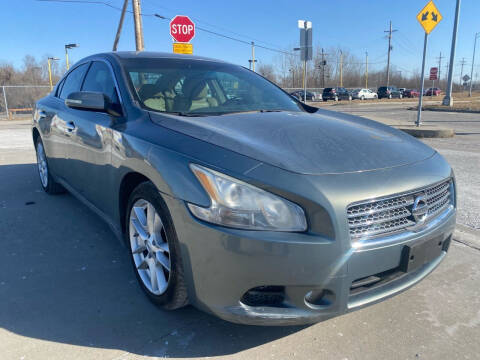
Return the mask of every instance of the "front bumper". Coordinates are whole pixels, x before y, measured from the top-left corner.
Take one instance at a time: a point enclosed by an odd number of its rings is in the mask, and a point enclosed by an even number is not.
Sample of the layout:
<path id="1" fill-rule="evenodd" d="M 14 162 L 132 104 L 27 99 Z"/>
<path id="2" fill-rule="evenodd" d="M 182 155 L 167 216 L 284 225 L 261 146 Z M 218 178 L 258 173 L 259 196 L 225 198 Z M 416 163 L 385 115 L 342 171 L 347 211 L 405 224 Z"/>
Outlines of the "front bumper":
<path id="1" fill-rule="evenodd" d="M 449 208 L 427 227 L 419 232 L 405 232 L 384 243 L 376 242 L 372 245 L 359 248 L 340 246 L 343 241 L 335 241 L 310 234 L 249 231 L 224 228 L 199 221 L 192 216 L 182 201 L 168 197 L 167 204 L 172 213 L 182 251 L 186 279 L 189 285 L 189 296 L 192 303 L 202 309 L 210 312 L 223 319 L 237 323 L 261 325 L 293 325 L 314 323 L 352 311 L 385 299 L 403 291 L 417 283 L 430 273 L 445 257 L 455 224 L 456 213 L 453 207 Z M 404 246 L 434 238 L 445 244 L 440 256 L 412 272 L 404 273 L 398 272 Z M 240 301 L 248 290 L 263 286 L 280 286 L 284 288 L 284 301 L 276 306 L 249 306 Z M 397 273 L 396 277 L 360 293 L 351 291 L 353 281 L 382 273 Z M 326 299 L 309 303 L 306 299 L 306 294 L 324 294 Z"/>

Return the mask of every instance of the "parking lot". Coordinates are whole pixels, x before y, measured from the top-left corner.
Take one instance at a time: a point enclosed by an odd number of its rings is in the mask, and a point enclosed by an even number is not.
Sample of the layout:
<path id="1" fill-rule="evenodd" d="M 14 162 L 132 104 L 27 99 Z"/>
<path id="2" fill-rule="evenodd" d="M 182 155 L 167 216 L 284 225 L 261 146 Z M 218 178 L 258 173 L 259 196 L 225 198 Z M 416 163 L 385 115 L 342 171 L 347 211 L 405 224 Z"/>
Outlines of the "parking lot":
<path id="1" fill-rule="evenodd" d="M 28 121 L 0 121 L 0 222 L 2 250 L 0 257 L 0 359 L 98 359 L 179 358 L 288 359 L 480 359 L 480 210 L 480 114 L 424 112 L 424 124 L 455 128 L 456 136 L 452 138 L 423 140 L 447 158 L 454 169 L 458 185 L 458 230 L 447 258 L 433 274 L 412 289 L 377 305 L 311 326 L 301 327 L 255 327 L 230 324 L 190 307 L 173 312 L 160 311 L 148 301 L 137 284 L 126 249 L 99 218 L 70 195 L 48 196 L 42 191 L 34 163 L 35 159 Z M 413 123 L 417 112 L 406 110 L 411 104 L 396 102 L 377 104 L 356 102 L 327 105 L 328 109 L 363 116 L 392 125 Z"/>

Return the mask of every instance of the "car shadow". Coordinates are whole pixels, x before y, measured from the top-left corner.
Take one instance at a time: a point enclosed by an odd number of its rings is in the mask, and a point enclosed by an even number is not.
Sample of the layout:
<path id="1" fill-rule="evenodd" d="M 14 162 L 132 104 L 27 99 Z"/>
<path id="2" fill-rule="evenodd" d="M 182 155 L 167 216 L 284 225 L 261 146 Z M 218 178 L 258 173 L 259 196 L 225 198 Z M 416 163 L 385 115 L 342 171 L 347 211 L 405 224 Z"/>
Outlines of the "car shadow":
<path id="1" fill-rule="evenodd" d="M 79 346 L 121 350 L 131 353 L 150 356 L 189 357 L 217 356 L 234 353 L 276 340 L 302 330 L 306 327 L 258 327 L 237 325 L 226 322 L 190 307 L 171 312 L 160 310 L 146 299 L 136 281 L 126 248 L 117 239 L 102 220 L 69 194 L 49 196 L 41 190 L 35 164 L 0 165 L 0 243 L 2 250 L 0 254 L 0 327 L 20 336 Z"/>

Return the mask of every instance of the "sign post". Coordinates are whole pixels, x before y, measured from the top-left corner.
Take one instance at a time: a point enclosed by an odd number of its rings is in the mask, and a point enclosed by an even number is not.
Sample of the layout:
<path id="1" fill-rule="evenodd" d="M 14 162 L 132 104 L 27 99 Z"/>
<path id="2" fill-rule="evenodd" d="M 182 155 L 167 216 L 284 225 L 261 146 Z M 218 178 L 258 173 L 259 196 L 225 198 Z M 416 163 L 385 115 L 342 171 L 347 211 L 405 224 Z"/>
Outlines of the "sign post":
<path id="1" fill-rule="evenodd" d="M 174 40 L 173 47 L 173 52 L 181 54 L 193 54 L 193 46 L 190 42 L 195 35 L 195 25 L 188 16 L 181 15 L 177 15 L 171 20 L 170 25 L 170 34 Z"/>
<path id="2" fill-rule="evenodd" d="M 436 67 L 431 67 L 430 70 L 430 80 L 432 80 L 432 86 L 431 97 L 433 97 L 433 90 L 435 87 L 435 80 L 439 79 L 438 78 L 438 68 Z"/>
<path id="3" fill-rule="evenodd" d="M 419 97 L 418 113 L 417 114 L 416 126 L 419 127 L 421 123 L 421 114 L 423 103 L 424 84 L 425 76 L 425 63 L 428 38 L 429 33 L 433 30 L 442 19 L 442 15 L 440 14 L 433 1 L 429 1 L 425 7 L 417 14 L 417 19 L 425 31 L 424 42 L 423 57 L 422 62 L 421 83 L 421 87 Z"/>
<path id="4" fill-rule="evenodd" d="M 312 59 L 312 22 L 303 20 L 298 20 L 298 26 L 300 30 L 300 43 L 301 61 L 303 61 L 303 78 L 304 98 L 304 102 L 306 102 L 307 73 L 307 61 L 313 60 Z"/>

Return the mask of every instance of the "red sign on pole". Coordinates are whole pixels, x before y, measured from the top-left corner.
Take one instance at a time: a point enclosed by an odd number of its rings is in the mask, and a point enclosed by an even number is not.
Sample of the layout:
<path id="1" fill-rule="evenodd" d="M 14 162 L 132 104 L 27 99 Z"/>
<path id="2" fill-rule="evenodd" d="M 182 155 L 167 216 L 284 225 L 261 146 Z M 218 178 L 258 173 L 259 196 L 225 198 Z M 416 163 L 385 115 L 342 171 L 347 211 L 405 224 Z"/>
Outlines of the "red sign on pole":
<path id="1" fill-rule="evenodd" d="M 170 25 L 170 33 L 174 40 L 181 43 L 187 43 L 191 41 L 195 35 L 195 25 L 188 16 L 178 15 L 171 20 Z"/>
<path id="2" fill-rule="evenodd" d="M 436 67 L 432 67 L 430 70 L 430 80 L 437 80 L 438 78 L 437 79 L 438 73 L 438 68 Z"/>

